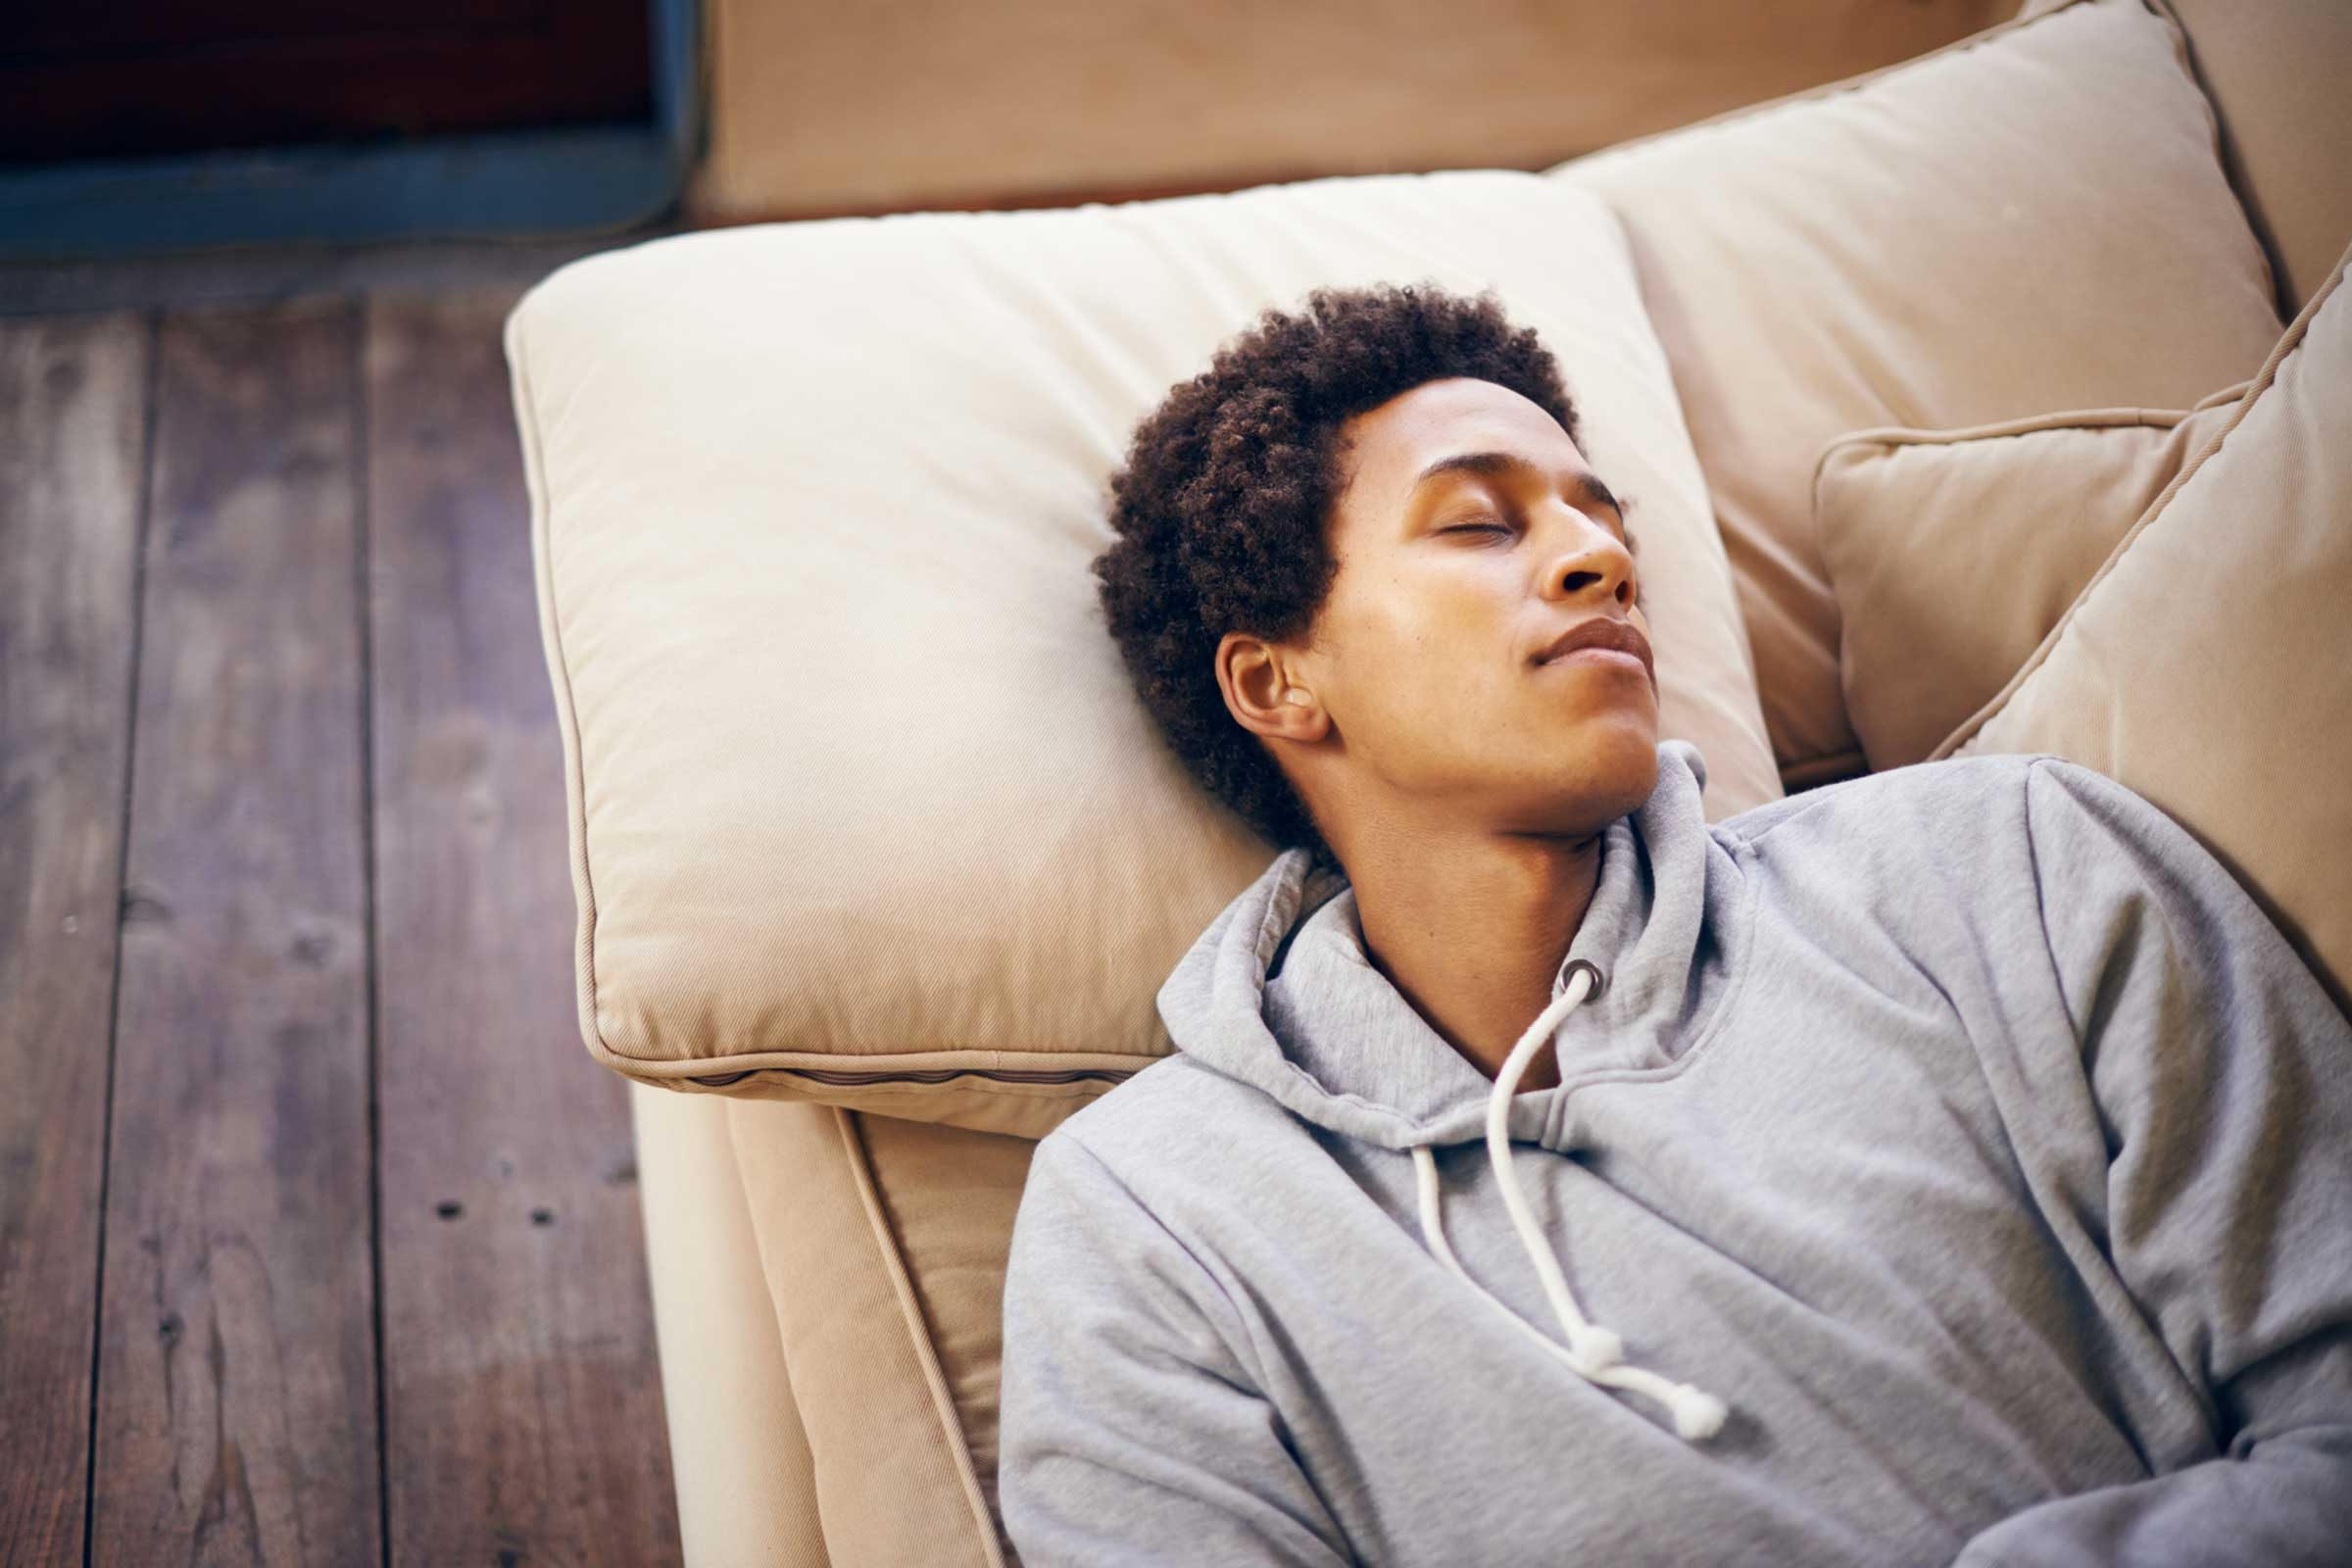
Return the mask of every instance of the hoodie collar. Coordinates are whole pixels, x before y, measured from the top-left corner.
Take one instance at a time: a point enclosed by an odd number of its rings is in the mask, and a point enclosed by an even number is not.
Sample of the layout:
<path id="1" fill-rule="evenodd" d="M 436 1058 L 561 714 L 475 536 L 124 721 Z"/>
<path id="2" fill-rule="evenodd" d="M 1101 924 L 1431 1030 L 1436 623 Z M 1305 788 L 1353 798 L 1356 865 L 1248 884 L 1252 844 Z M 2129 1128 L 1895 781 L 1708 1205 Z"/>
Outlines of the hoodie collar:
<path id="1" fill-rule="evenodd" d="M 1353 889 L 1339 872 L 1314 872 L 1305 849 L 1284 851 L 1200 935 L 1158 993 L 1158 1006 L 1177 1048 L 1200 1064 L 1262 1090 L 1307 1121 L 1386 1149 L 1456 1144 L 1483 1139 L 1494 1082 L 1456 1053 L 1366 957 Z M 1643 805 L 1604 829 L 1595 891 L 1551 988 L 1558 999 L 1569 964 L 1583 958 L 1600 971 L 1602 987 L 1560 1021 L 1552 1034 L 1563 1083 L 1512 1097 L 1507 1112 L 1508 1137 L 1560 1150 L 1568 1145 L 1566 1103 L 1576 1084 L 1597 1070 L 1669 1069 L 1706 1035 L 1731 976 L 1741 876 L 1735 858 L 1705 821 L 1701 805 L 1704 760 L 1691 742 L 1661 741 L 1656 782 Z"/>

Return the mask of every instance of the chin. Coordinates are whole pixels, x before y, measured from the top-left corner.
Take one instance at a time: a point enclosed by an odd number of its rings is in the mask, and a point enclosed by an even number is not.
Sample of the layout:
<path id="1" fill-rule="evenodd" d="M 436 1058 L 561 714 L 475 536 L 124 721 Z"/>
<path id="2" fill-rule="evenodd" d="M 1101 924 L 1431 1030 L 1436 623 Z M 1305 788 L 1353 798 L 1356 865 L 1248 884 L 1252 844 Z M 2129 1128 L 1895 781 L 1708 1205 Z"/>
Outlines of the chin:
<path id="1" fill-rule="evenodd" d="M 1612 814 L 1627 814 L 1646 800 L 1654 788 L 1658 769 L 1658 733 L 1654 718 L 1613 717 L 1582 725 L 1574 743 L 1584 792 L 1594 798 L 1606 797 L 1622 803 Z"/>

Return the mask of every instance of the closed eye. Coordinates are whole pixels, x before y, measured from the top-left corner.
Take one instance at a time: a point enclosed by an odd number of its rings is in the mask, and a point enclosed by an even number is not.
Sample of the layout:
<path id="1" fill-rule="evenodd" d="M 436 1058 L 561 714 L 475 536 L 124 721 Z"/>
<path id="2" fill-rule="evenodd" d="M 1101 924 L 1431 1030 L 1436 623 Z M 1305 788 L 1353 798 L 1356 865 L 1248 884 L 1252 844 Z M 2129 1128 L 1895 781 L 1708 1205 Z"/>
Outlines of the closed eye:
<path id="1" fill-rule="evenodd" d="M 1622 501 L 1610 496 L 1610 503 L 1619 514 L 1621 534 L 1629 553 L 1639 558 L 1640 544 L 1625 521 L 1625 516 L 1631 506 L 1630 500 Z M 1493 522 L 1469 522 L 1432 530 L 1438 535 L 1465 532 L 1493 532 L 1508 534 L 1514 532 L 1511 528 Z"/>
<path id="2" fill-rule="evenodd" d="M 1471 532 L 1513 534 L 1515 530 L 1490 520 L 1449 525 L 1433 531 L 1438 535 Z M 1648 610 L 1645 578 L 1638 576 L 1635 606 L 1646 613 Z M 1640 542 L 1628 525 L 1623 533 L 1629 554 L 1638 562 L 1640 555 Z M 1632 506 L 1631 498 L 1615 502 L 1621 520 Z"/>

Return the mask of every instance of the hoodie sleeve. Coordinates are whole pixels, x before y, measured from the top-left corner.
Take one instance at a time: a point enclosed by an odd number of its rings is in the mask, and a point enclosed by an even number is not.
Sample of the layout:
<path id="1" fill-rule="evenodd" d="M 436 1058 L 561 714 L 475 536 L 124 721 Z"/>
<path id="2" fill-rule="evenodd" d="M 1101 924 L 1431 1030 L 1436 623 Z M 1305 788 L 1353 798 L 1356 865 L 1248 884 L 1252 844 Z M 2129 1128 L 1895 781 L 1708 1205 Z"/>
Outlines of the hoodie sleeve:
<path id="1" fill-rule="evenodd" d="M 1294 1455 L 1276 1413 L 1233 1347 L 1243 1341 L 1238 1318 L 1217 1282 L 1097 1155 L 1059 1130 L 1039 1143 L 1016 1215 L 1004 1299 L 999 1500 L 1004 1528 L 1025 1568 L 1207 1562 L 1333 1568 L 1353 1563 L 1343 1535 Z"/>
<path id="2" fill-rule="evenodd" d="M 1967 1544 L 1954 1568 L 2085 1568 L 2089 1565 L 2341 1565 L 2352 1559 L 2352 1027 L 2270 917 L 2217 858 L 2162 809 L 2100 773 L 2052 758 L 2027 767 L 2024 809 L 2049 952 L 2108 1140 L 2107 1250 L 2125 1286 L 2209 1409 L 2219 1454 L 2140 1481 L 2048 1500 L 1985 1530 Z"/>

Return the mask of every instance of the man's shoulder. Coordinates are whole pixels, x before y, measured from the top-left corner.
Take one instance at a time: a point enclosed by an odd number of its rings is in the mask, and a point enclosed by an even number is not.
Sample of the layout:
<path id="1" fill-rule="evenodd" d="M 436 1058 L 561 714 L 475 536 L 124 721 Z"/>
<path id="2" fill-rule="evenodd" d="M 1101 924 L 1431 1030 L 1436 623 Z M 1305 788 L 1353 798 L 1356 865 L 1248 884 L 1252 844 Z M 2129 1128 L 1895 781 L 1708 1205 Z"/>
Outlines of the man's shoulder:
<path id="1" fill-rule="evenodd" d="M 1972 829 L 1979 834 L 2009 816 L 2022 823 L 2027 783 L 2037 764 L 2085 775 L 2090 771 L 2050 753 L 1998 753 L 1912 763 L 1817 786 L 1735 814 L 1715 824 L 1716 831 L 1751 848 L 1790 824 L 1805 823 L 1801 837 L 1826 831 L 1851 843 L 1857 832 L 1865 842 L 1909 843 L 1937 830 Z"/>
<path id="2" fill-rule="evenodd" d="M 1822 892 L 1902 886 L 1916 878 L 1923 893 L 1933 884 L 1950 893 L 1969 885 L 1982 894 L 2034 879 L 2037 838 L 2049 807 L 2034 805 L 2054 795 L 2110 797 L 2122 786 L 2053 753 L 1987 754 L 1909 764 L 1814 788 L 1726 818 L 1712 829 L 1753 874 Z"/>
<path id="3" fill-rule="evenodd" d="M 1074 1145 L 1118 1175 L 1164 1162 L 1169 1151 L 1201 1142 L 1200 1129 L 1214 1127 L 1221 1134 L 1251 1115 L 1285 1115 L 1278 1103 L 1261 1092 L 1203 1065 L 1177 1052 L 1152 1061 L 1056 1124 L 1047 1135 Z"/>

